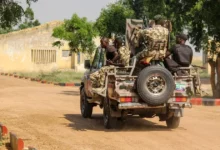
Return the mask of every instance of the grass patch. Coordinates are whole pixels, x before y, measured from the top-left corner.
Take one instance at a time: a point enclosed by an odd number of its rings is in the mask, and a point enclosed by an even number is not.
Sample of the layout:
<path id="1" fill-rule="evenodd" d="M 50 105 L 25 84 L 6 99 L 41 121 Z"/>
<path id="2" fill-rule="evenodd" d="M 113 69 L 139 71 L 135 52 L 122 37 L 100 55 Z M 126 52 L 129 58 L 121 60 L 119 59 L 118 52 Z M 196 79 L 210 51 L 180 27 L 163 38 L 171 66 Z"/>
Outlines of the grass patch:
<path id="1" fill-rule="evenodd" d="M 202 69 L 198 72 L 200 73 L 200 77 L 203 78 L 209 78 L 210 76 L 208 73 L 207 69 L 203 70 Z M 192 64 L 193 65 L 199 66 L 203 66 L 203 63 L 201 59 L 193 59 Z"/>
<path id="2" fill-rule="evenodd" d="M 200 73 L 200 77 L 203 78 L 210 78 L 210 76 L 206 70 L 201 70 Z"/>
<path id="3" fill-rule="evenodd" d="M 34 78 L 51 82 L 68 83 L 74 82 L 75 83 L 80 83 L 81 81 L 81 77 L 82 79 L 83 74 L 82 72 L 66 71 L 54 71 L 52 72 L 20 72 L 16 73 L 17 75 L 25 77 Z"/>
<path id="4" fill-rule="evenodd" d="M 192 64 L 195 65 L 199 66 L 203 66 L 203 64 L 202 60 L 197 59 L 193 59 Z"/>

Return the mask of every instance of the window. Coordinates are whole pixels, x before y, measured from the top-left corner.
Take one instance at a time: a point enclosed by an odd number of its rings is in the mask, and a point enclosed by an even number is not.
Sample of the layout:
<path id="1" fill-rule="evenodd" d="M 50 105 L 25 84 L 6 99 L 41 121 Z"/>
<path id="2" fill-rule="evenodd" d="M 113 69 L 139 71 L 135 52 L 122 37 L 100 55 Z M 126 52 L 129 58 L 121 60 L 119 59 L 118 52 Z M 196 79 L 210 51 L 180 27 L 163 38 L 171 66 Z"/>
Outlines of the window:
<path id="1" fill-rule="evenodd" d="M 62 57 L 69 57 L 70 55 L 70 50 L 62 50 Z"/>
<path id="2" fill-rule="evenodd" d="M 80 53 L 78 52 L 77 57 L 77 61 L 79 65 L 80 63 Z"/>
<path id="3" fill-rule="evenodd" d="M 40 64 L 44 64 L 55 63 L 56 61 L 56 50 L 31 50 L 31 60 L 33 63 Z"/>

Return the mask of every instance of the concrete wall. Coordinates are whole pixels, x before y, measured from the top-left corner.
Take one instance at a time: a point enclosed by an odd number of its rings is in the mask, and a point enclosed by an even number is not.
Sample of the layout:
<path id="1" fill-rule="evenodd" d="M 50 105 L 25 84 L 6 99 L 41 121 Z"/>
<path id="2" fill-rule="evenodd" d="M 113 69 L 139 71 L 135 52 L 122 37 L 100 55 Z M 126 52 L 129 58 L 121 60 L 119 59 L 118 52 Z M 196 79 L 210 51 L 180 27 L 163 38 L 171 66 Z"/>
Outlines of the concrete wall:
<path id="1" fill-rule="evenodd" d="M 60 48 L 51 46 L 53 42 L 58 41 L 51 36 L 54 28 L 62 24 L 63 22 L 55 21 L 50 23 L 46 24 L 33 28 L 23 30 L 14 32 L 7 34 L 0 35 L 0 71 L 50 71 L 56 69 L 71 69 L 82 70 L 80 66 L 83 66 L 84 59 L 83 61 L 82 58 L 80 64 L 77 63 L 77 54 L 72 54 L 72 56 L 64 57 L 62 55 L 62 50 L 69 50 L 68 44 L 66 43 Z M 50 62 L 40 63 L 33 62 L 33 56 L 32 50 L 51 50 L 56 51 L 56 61 L 51 63 Z"/>

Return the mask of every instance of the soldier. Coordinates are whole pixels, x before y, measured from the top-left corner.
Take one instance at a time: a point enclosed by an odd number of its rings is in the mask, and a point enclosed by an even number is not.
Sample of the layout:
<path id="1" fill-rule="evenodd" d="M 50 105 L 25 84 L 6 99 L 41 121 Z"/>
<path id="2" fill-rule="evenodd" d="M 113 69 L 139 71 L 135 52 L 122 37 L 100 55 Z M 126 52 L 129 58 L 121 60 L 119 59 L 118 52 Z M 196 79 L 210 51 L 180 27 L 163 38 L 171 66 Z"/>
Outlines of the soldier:
<path id="1" fill-rule="evenodd" d="M 109 46 L 109 42 L 108 38 L 102 38 L 101 41 L 101 47 L 105 49 L 106 51 L 106 57 L 107 61 L 106 62 L 107 66 L 102 67 L 100 70 L 95 72 L 90 75 L 90 79 L 92 84 L 92 88 L 99 88 L 104 86 L 104 78 L 105 72 L 109 71 L 110 69 L 111 71 L 112 66 L 109 66 L 113 63 L 116 63 L 117 59 L 118 61 L 119 56 L 117 51 L 115 47 L 110 45 Z"/>
<path id="2" fill-rule="evenodd" d="M 109 45 L 109 39 L 107 38 L 102 38 L 101 43 L 101 47 L 105 49 L 106 51 L 106 58 L 108 62 L 109 60 L 113 62 L 117 61 L 118 57 L 118 54 L 116 48 L 113 46 Z"/>
<path id="3" fill-rule="evenodd" d="M 139 30 L 137 34 L 137 41 L 140 43 L 144 43 L 144 49 L 136 55 L 137 60 L 140 60 L 146 57 L 151 57 L 157 59 L 162 59 L 166 56 L 165 55 L 167 49 L 167 45 L 168 37 L 169 32 L 167 28 L 163 27 L 164 23 L 164 19 L 161 15 L 157 15 L 154 17 L 155 23 L 155 25 L 150 28 L 145 29 L 143 30 Z M 137 46 L 140 46 L 138 43 Z"/>
<path id="4" fill-rule="evenodd" d="M 107 63 L 109 66 L 102 67 L 100 70 L 90 75 L 90 78 L 92 82 L 92 87 L 97 89 L 98 88 L 103 88 L 105 83 L 105 73 L 108 72 L 112 72 L 114 71 L 114 67 L 117 66 L 122 67 L 127 66 L 129 65 L 130 55 L 130 51 L 124 46 L 123 45 L 123 39 L 121 37 L 117 37 L 115 41 L 114 42 L 115 47 L 119 50 L 118 51 L 119 54 L 115 60 L 117 61 L 115 61 L 107 60 Z"/>
<path id="5" fill-rule="evenodd" d="M 131 52 L 127 47 L 123 45 L 124 41 L 123 43 L 123 38 L 121 37 L 117 37 L 114 42 L 114 44 L 117 49 L 119 54 L 119 58 L 117 62 L 117 63 L 108 62 L 110 63 L 110 64 L 115 66 L 124 67 L 129 65 L 130 56 Z"/>
<path id="6" fill-rule="evenodd" d="M 170 50 L 171 51 L 167 51 L 166 56 L 167 57 L 172 54 L 173 55 L 172 57 L 175 62 L 179 64 L 180 67 L 189 67 L 192 62 L 193 55 L 193 51 L 190 46 L 189 46 L 185 44 L 188 39 L 187 35 L 186 35 L 182 33 L 176 36 L 176 45 L 173 46 Z"/>
<path id="7" fill-rule="evenodd" d="M 173 73 L 177 72 L 177 75 L 185 75 L 185 71 L 179 70 L 179 67 L 189 67 L 191 65 L 193 56 L 193 50 L 187 45 L 185 43 L 188 39 L 187 35 L 181 33 L 176 36 L 176 45 L 173 46 L 170 50 L 171 51 L 167 51 L 166 58 L 164 63 L 167 68 Z M 172 59 L 169 59 L 168 56 L 170 56 L 172 53 Z"/>
<path id="8" fill-rule="evenodd" d="M 171 48 L 170 53 L 168 50 L 167 54 L 172 53 L 173 55 L 172 57 L 174 61 L 178 63 L 181 67 L 189 67 L 192 62 L 193 55 L 193 51 L 190 46 L 189 46 L 185 44 L 188 39 L 187 35 L 186 35 L 182 33 L 176 36 L 176 45 Z"/>

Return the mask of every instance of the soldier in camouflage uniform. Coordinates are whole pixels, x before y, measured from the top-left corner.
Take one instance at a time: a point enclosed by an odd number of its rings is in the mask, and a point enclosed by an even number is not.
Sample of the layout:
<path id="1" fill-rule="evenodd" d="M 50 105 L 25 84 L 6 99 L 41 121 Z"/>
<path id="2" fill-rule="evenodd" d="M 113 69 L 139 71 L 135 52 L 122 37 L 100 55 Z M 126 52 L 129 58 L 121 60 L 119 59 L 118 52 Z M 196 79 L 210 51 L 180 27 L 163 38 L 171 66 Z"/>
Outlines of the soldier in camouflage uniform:
<path id="1" fill-rule="evenodd" d="M 219 94 L 220 88 L 220 68 L 218 67 L 220 63 L 220 42 L 217 42 L 220 40 L 215 39 L 213 40 L 209 40 L 208 43 L 207 52 L 207 56 L 208 62 L 211 68 L 211 72 L 210 81 L 212 88 L 212 90 L 214 97 L 220 97 L 220 92 Z M 215 74 L 217 74 L 217 82 L 216 84 L 215 78 Z"/>
<path id="2" fill-rule="evenodd" d="M 116 62 L 110 61 L 108 61 L 108 64 L 109 66 L 102 67 L 100 70 L 90 75 L 90 79 L 92 82 L 92 87 L 95 88 L 103 88 L 105 83 L 105 74 L 106 72 L 110 73 L 114 71 L 114 67 L 117 66 L 121 67 L 128 66 L 129 64 L 130 56 L 130 52 L 126 47 L 122 45 L 123 43 L 123 42 L 122 38 L 118 37 L 117 39 L 116 37 L 115 43 L 114 41 L 115 46 L 118 50 L 119 55 Z"/>
<path id="3" fill-rule="evenodd" d="M 117 63 L 112 63 L 111 65 L 122 67 L 127 66 L 129 66 L 130 56 L 131 52 L 127 47 L 123 45 L 124 41 L 123 41 L 122 37 L 117 37 L 115 40 L 114 45 L 115 43 L 115 46 L 118 50 L 119 55 L 119 59 L 118 59 Z"/>
<path id="4" fill-rule="evenodd" d="M 92 88 L 99 88 L 104 86 L 105 71 L 106 72 L 112 70 L 110 69 L 115 67 L 110 65 L 112 64 L 110 63 L 115 63 L 117 60 L 119 56 L 117 51 L 115 47 L 114 46 L 110 46 L 109 43 L 109 42 L 108 38 L 102 38 L 101 43 L 101 47 L 105 49 L 106 50 L 105 54 L 106 52 L 106 56 L 107 62 L 106 60 L 107 66 L 102 67 L 101 69 L 95 72 L 90 75 L 90 79 L 92 84 Z"/>
<path id="5" fill-rule="evenodd" d="M 155 23 L 155 25 L 150 28 L 144 29 L 140 29 L 135 36 L 136 36 L 136 42 L 138 43 L 134 44 L 138 47 L 141 46 L 140 44 L 144 43 L 144 47 L 143 50 L 136 55 L 137 60 L 140 60 L 147 57 L 151 57 L 157 60 L 159 59 L 163 59 L 164 58 L 166 53 L 168 40 L 168 36 L 169 32 L 167 28 L 163 27 L 164 23 L 164 20 L 162 16 L 160 15 L 158 15 L 154 17 Z"/>
<path id="6" fill-rule="evenodd" d="M 218 56 L 218 55 L 220 52 L 220 42 L 216 42 L 215 40 L 209 40 L 208 42 L 207 55 L 208 61 L 212 61 L 216 62 L 216 60 Z"/>

